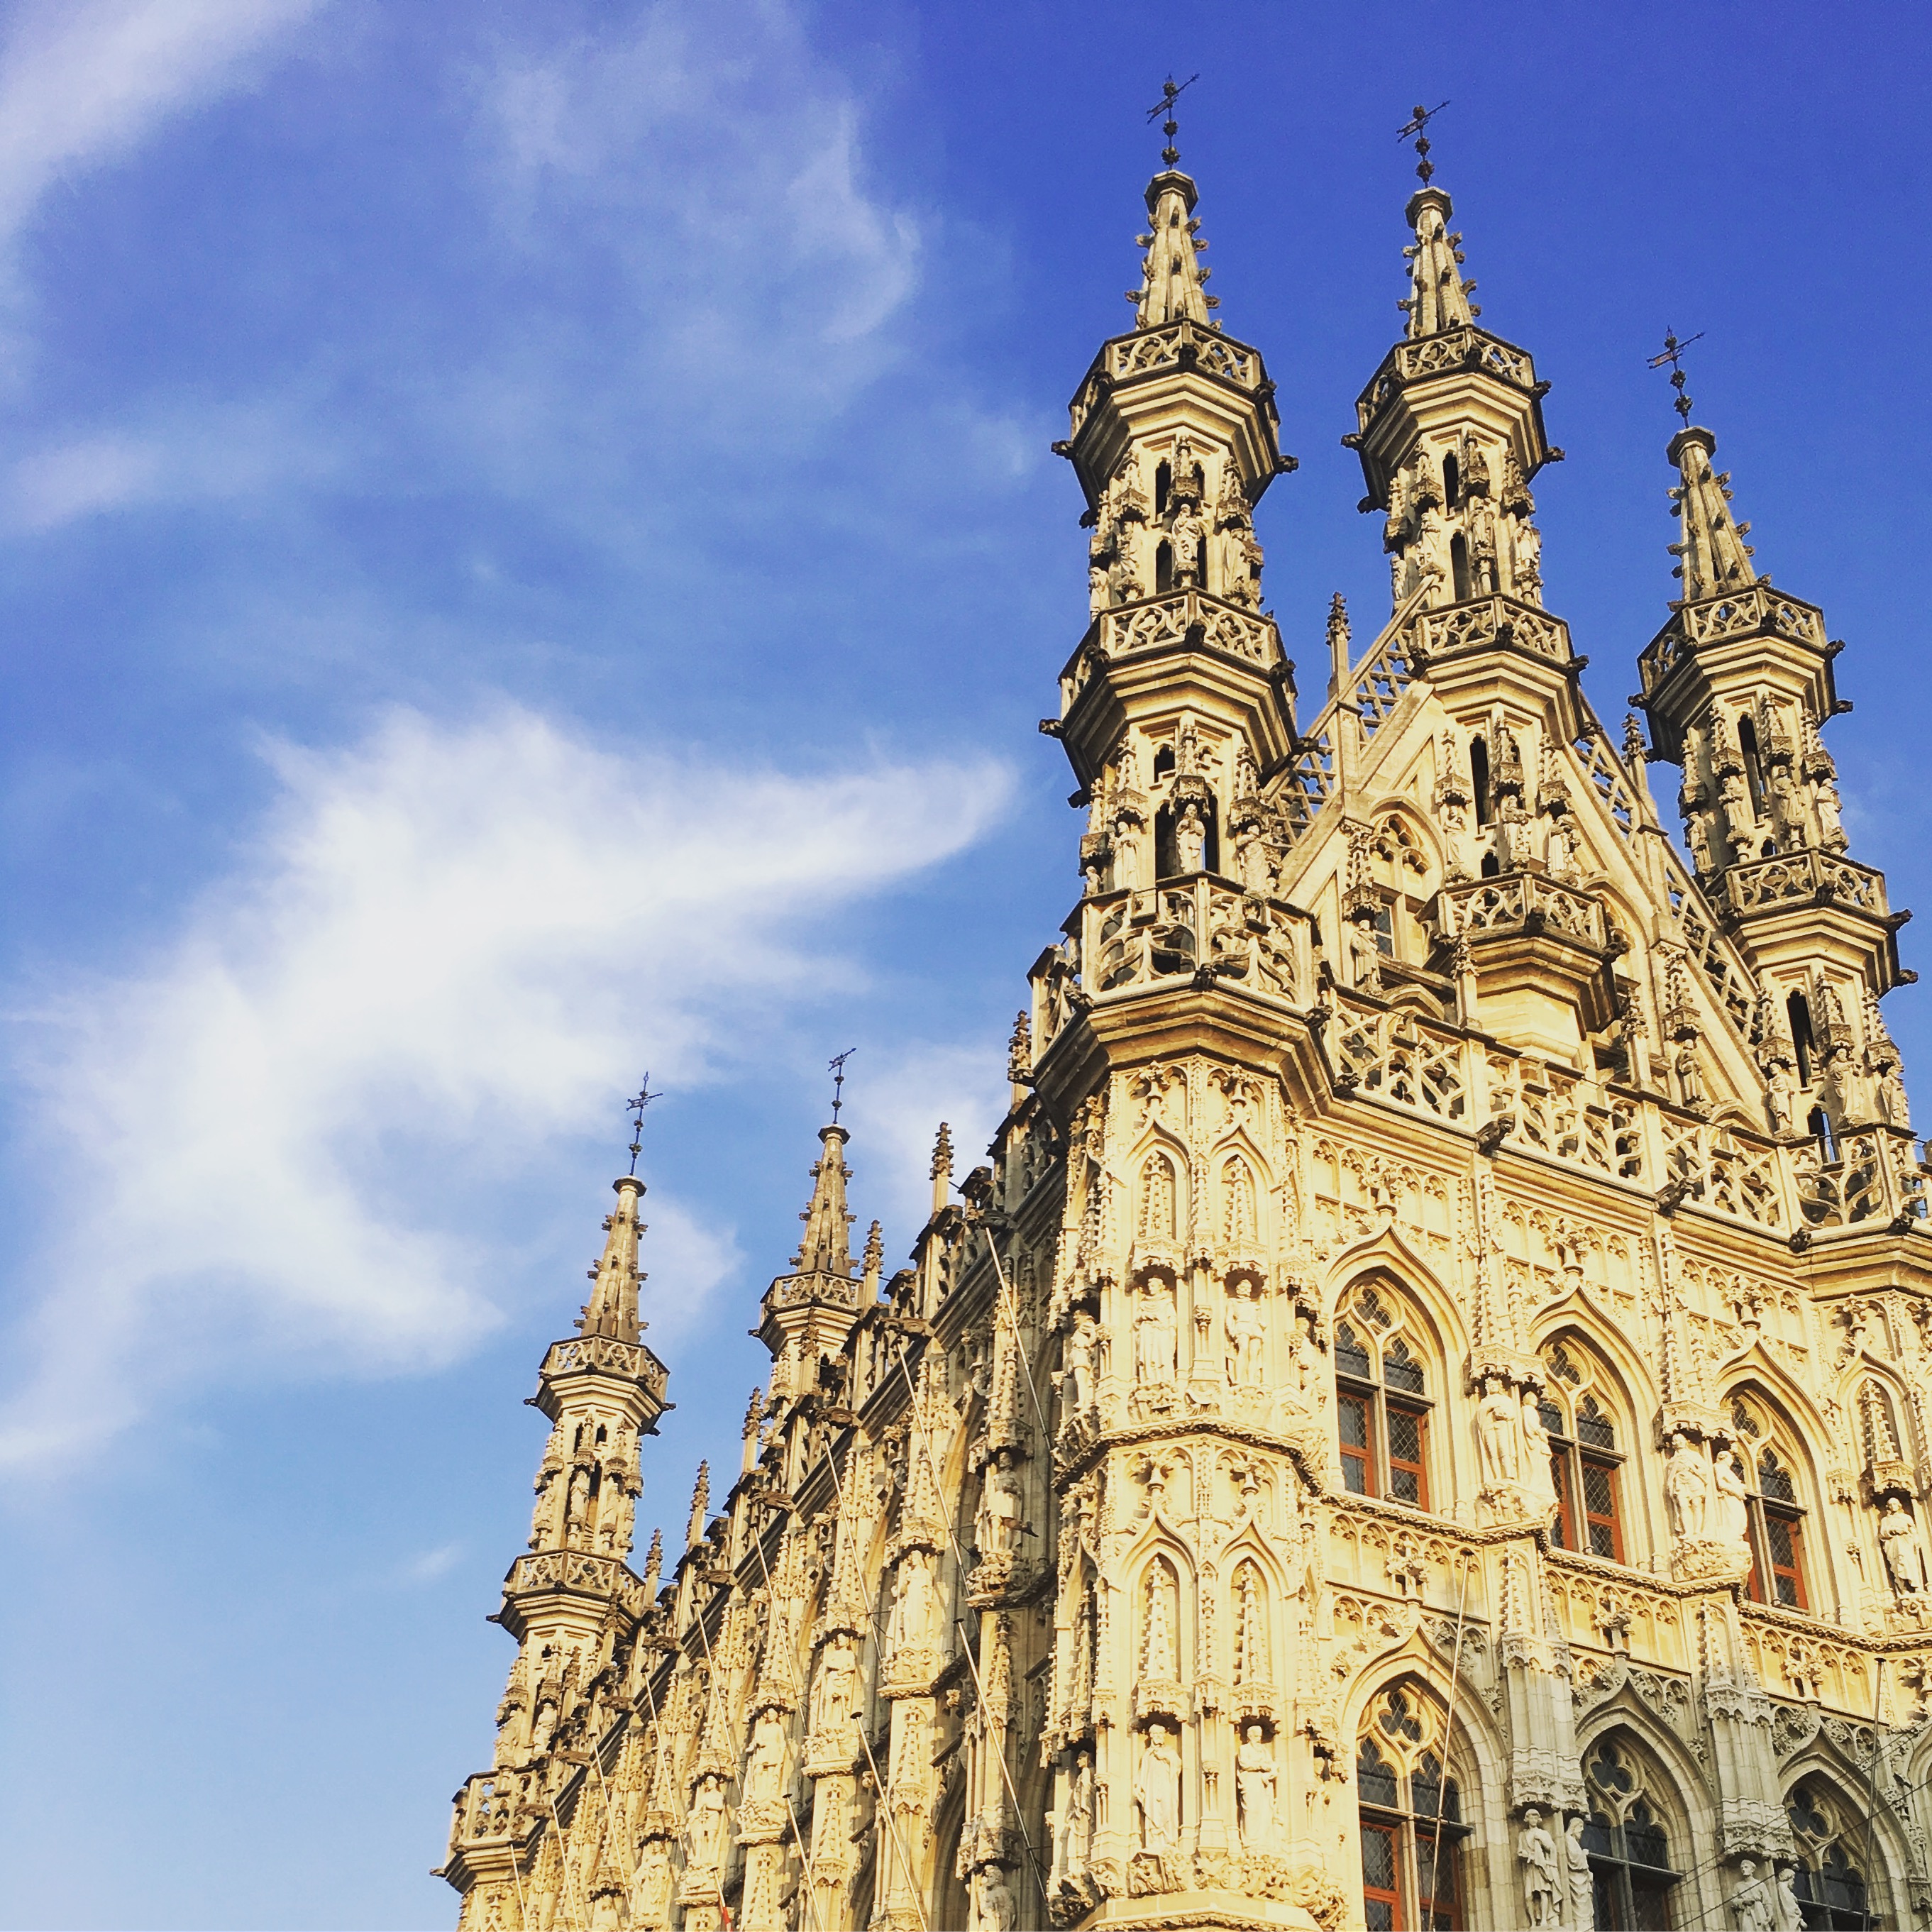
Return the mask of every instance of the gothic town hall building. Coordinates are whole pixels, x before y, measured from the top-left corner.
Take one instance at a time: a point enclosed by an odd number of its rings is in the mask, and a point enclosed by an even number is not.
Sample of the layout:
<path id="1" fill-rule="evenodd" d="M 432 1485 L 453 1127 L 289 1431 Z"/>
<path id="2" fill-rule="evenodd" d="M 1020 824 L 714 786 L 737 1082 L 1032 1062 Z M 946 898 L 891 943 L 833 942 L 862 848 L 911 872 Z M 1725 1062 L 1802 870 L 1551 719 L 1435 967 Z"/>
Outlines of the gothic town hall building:
<path id="1" fill-rule="evenodd" d="M 589 1303 L 541 1364 L 536 1403 L 550 1422 L 528 1549 L 509 1568 L 498 1621 L 517 1643 L 490 1764 L 461 1786 L 446 1865 L 466 1932 L 867 1932 L 1708 1927 L 1742 1932 L 1932 1925 L 1932 1223 L 1882 996 L 1904 980 L 1884 878 L 1850 850 L 1824 728 L 1840 709 L 1823 614 L 1760 570 L 1708 429 L 1686 422 L 1669 443 L 1676 584 L 1638 662 L 1642 715 L 1609 727 L 1585 700 L 1568 627 L 1544 602 L 1534 484 L 1552 449 L 1533 358 L 1478 319 L 1448 194 L 1428 181 L 1409 199 L 1406 324 L 1359 394 L 1351 434 L 1390 568 L 1390 611 L 1360 649 L 1339 598 L 1328 620 L 1326 693 L 1303 708 L 1264 598 L 1252 511 L 1287 458 L 1262 356 L 1214 319 L 1191 180 L 1171 152 L 1150 184 L 1133 328 L 1103 343 L 1073 397 L 1064 454 L 1084 496 L 1092 609 L 1061 672 L 1054 719 L 1087 813 L 1078 903 L 1031 968 L 991 1159 L 958 1180 L 943 1128 L 912 1264 L 887 1276 L 877 1234 L 852 1258 L 845 1126 L 824 1128 L 799 1250 L 760 1306 L 772 1373 L 746 1414 L 739 1469 L 699 1473 L 681 1547 L 633 1546 L 642 1445 L 667 1403 L 668 1370 L 639 1340 L 640 1179 L 620 1178 Z M 1682 843 L 1659 812 L 1660 778 L 1676 788 Z"/>

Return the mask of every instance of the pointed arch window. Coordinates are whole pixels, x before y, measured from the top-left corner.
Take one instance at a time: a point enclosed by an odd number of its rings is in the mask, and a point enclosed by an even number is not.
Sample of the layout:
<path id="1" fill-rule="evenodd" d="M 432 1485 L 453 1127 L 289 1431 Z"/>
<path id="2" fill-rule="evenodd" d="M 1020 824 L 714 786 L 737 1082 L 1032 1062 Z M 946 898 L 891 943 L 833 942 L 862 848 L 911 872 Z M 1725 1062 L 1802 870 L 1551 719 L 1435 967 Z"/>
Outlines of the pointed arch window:
<path id="1" fill-rule="evenodd" d="M 1865 1932 L 1880 1923 L 1880 1915 L 1872 1910 L 1862 1868 L 1866 1863 L 1867 1827 L 1862 1816 L 1814 1779 L 1797 1786 L 1787 1797 L 1786 1810 L 1798 1857 L 1792 1886 L 1804 1925 L 1818 1932 Z"/>
<path id="2" fill-rule="evenodd" d="M 1462 1820 L 1458 1780 L 1445 1767 L 1447 1749 L 1442 1709 L 1419 1689 L 1406 1684 L 1390 1688 L 1371 1705 L 1358 1740 L 1356 1760 L 1364 1917 L 1369 1932 L 1398 1932 L 1418 1926 L 1433 1932 L 1456 1932 L 1463 1924 L 1460 1879 L 1461 1844 L 1472 1831 Z"/>
<path id="3" fill-rule="evenodd" d="M 1617 1742 L 1606 1738 L 1592 1750 L 1585 1770 L 1588 1813 L 1581 1839 L 1589 1856 L 1594 1894 L 1594 1923 L 1599 1932 L 1667 1932 L 1672 1925 L 1672 1894 L 1682 1875 L 1672 1867 L 1668 1831 L 1640 1762 Z"/>
<path id="4" fill-rule="evenodd" d="M 1543 1359 L 1551 1379 L 1538 1407 L 1552 1450 L 1552 1472 L 1560 1506 L 1552 1538 L 1562 1547 L 1622 1562 L 1624 1559 L 1621 1494 L 1624 1460 L 1612 1400 L 1594 1361 L 1581 1349 L 1558 1342 L 1544 1351 Z"/>
<path id="5" fill-rule="evenodd" d="M 1466 601 L 1471 595 L 1471 580 L 1468 549 L 1466 537 L 1459 531 L 1450 538 L 1450 556 L 1454 599 L 1457 602 Z"/>
<path id="6" fill-rule="evenodd" d="M 1473 808 L 1477 825 L 1484 826 L 1490 822 L 1492 808 L 1489 752 L 1486 739 L 1480 734 L 1472 735 L 1470 742 L 1470 760 Z"/>
<path id="7" fill-rule="evenodd" d="M 1739 718 L 1738 727 L 1739 746 L 1743 760 L 1749 795 L 1754 818 L 1761 820 L 1766 814 L 1766 792 L 1762 763 L 1756 727 L 1752 719 L 1748 716 Z"/>
<path id="8" fill-rule="evenodd" d="M 1802 990 L 1794 990 L 1787 996 L 1787 1016 L 1793 1046 L 1798 1060 L 1798 1077 L 1802 1084 L 1809 1085 L 1814 1078 L 1814 1062 L 1816 1050 L 1814 1035 L 1808 1000 Z"/>
<path id="9" fill-rule="evenodd" d="M 1403 1328 L 1406 1311 L 1393 1297 L 1372 1286 L 1358 1292 L 1335 1332 L 1338 1426 L 1344 1484 L 1349 1492 L 1400 1502 L 1426 1511 L 1430 1507 L 1428 1456 L 1431 1410 L 1424 1358 Z"/>
<path id="10" fill-rule="evenodd" d="M 1768 1412 L 1754 1402 L 1740 1396 L 1732 1402 L 1732 1419 L 1738 1434 L 1738 1460 L 1746 1473 L 1748 1534 L 1754 1561 L 1748 1592 L 1753 1600 L 1802 1611 L 1809 1610 L 1804 1531 L 1806 1514 L 1794 1474 L 1798 1460 L 1789 1445 L 1779 1441 Z"/>

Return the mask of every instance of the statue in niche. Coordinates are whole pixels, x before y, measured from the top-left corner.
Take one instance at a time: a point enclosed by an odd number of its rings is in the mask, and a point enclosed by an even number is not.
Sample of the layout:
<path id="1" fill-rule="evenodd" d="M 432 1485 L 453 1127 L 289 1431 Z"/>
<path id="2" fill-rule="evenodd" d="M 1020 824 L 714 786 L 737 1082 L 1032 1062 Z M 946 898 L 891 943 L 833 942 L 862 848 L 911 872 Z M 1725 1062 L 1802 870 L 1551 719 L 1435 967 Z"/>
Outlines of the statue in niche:
<path id="1" fill-rule="evenodd" d="M 1714 1540 L 1725 1543 L 1744 1540 L 1748 1520 L 1748 1485 L 1735 1456 L 1726 1450 L 1720 1450 L 1713 1459 L 1712 1484 L 1716 1501 L 1714 1518 L 1712 1519 L 1711 1534 Z"/>
<path id="2" fill-rule="evenodd" d="M 774 1802 L 781 1796 L 785 1746 L 784 1728 L 775 1712 L 769 1708 L 760 1713 L 755 1722 L 746 1771 L 744 1791 L 746 1801 L 754 1803 Z"/>
<path id="3" fill-rule="evenodd" d="M 1068 1778 L 1065 1801 L 1057 1821 L 1054 1864 L 1054 1876 L 1076 1880 L 1086 1875 L 1096 1816 L 1092 1752 L 1084 1745 L 1077 1754 Z"/>
<path id="4" fill-rule="evenodd" d="M 1266 844 L 1259 826 L 1251 820 L 1244 822 L 1234 838 L 1235 873 L 1246 891 L 1258 895 L 1268 892 L 1270 882 Z"/>
<path id="5" fill-rule="evenodd" d="M 1012 1889 L 1004 1869 L 996 1864 L 983 1866 L 975 1876 L 974 1898 L 978 1932 L 1013 1932 L 1016 1908 Z"/>
<path id="6" fill-rule="evenodd" d="M 1534 1389 L 1525 1389 L 1522 1401 L 1521 1423 L 1524 1443 L 1522 1456 L 1523 1480 L 1539 1514 L 1546 1516 L 1556 1508 L 1558 1497 L 1549 1437 L 1542 1419 L 1539 1396 Z"/>
<path id="7" fill-rule="evenodd" d="M 928 1550 L 917 1549 L 908 1551 L 901 1562 L 891 1629 L 891 1643 L 895 1653 L 922 1648 L 929 1643 L 933 1610 L 932 1556 Z"/>
<path id="8" fill-rule="evenodd" d="M 1071 1417 L 1084 1413 L 1094 1401 L 1097 1382 L 1100 1336 L 1098 1325 L 1090 1312 L 1083 1308 L 1075 1315 L 1072 1327 L 1064 1342 L 1061 1396 L 1064 1414 Z"/>
<path id="9" fill-rule="evenodd" d="M 1178 871 L 1182 874 L 1193 874 L 1204 869 L 1207 828 L 1198 802 L 1191 798 L 1185 801 L 1174 822 L 1174 835 Z"/>
<path id="10" fill-rule="evenodd" d="M 1527 1924 L 1532 1928 L 1544 1928 L 1559 1923 L 1564 1883 L 1558 1869 L 1557 1852 L 1553 1837 L 1543 1823 L 1540 1813 L 1533 1808 L 1526 1810 L 1517 1841 L 1516 1853 L 1521 1874 Z"/>
<path id="11" fill-rule="evenodd" d="M 668 1853 L 662 1840 L 653 1838 L 645 1845 L 640 1858 L 638 1878 L 640 1917 L 646 1923 L 661 1918 L 668 1912 L 672 1872 Z"/>
<path id="12" fill-rule="evenodd" d="M 1702 1540 L 1710 1501 L 1711 1477 L 1709 1466 L 1682 1432 L 1672 1434 L 1665 1476 L 1666 1501 L 1672 1533 L 1682 1541 Z"/>
<path id="13" fill-rule="evenodd" d="M 1140 1814 L 1142 1847 L 1148 1852 L 1160 1855 L 1175 1849 L 1180 1829 L 1181 1763 L 1173 1735 L 1165 1725 L 1156 1720 L 1149 1725 L 1134 1786 L 1134 1798 Z"/>
<path id="14" fill-rule="evenodd" d="M 1163 1276 L 1152 1276 L 1142 1286 L 1134 1323 L 1136 1381 L 1148 1384 L 1170 1384 L 1176 1378 L 1178 1358 L 1178 1328 L 1172 1285 Z"/>
<path id="15" fill-rule="evenodd" d="M 1780 1137 L 1790 1136 L 1794 1130 L 1797 1084 L 1794 1072 L 1789 1064 L 1781 1060 L 1772 1066 L 1767 1084 L 1767 1102 L 1773 1135 Z"/>
<path id="16" fill-rule="evenodd" d="M 1912 1516 L 1905 1510 L 1899 1496 L 1888 1496 L 1879 1522 L 1878 1537 L 1886 1575 L 1895 1593 L 1902 1598 L 1922 1597 L 1926 1589 L 1926 1566 L 1922 1544 Z"/>
<path id="17" fill-rule="evenodd" d="M 539 1703 L 533 1720 L 530 1747 L 532 1755 L 540 1756 L 548 1750 L 557 1728 L 559 1714 L 557 1705 L 553 1699 L 546 1696 Z"/>
<path id="18" fill-rule="evenodd" d="M 1271 1850 L 1274 1846 L 1277 1772 L 1274 1752 L 1258 1724 L 1250 1724 L 1236 1756 L 1238 1828 L 1244 1850 L 1260 1853 Z"/>
<path id="19" fill-rule="evenodd" d="M 1713 868 L 1710 832 L 1705 816 L 1701 813 L 1694 813 L 1686 820 L 1685 832 L 1694 870 L 1700 878 L 1708 878 Z"/>
<path id="20" fill-rule="evenodd" d="M 816 1729 L 836 1738 L 850 1726 L 856 1707 L 857 1660 L 850 1640 L 841 1636 L 827 1646 L 821 1660 Z"/>
<path id="21" fill-rule="evenodd" d="M 1771 1891 L 1774 1932 L 1804 1932 L 1802 1911 L 1795 1892 L 1796 1866 L 1787 1863 L 1778 1868 Z"/>
<path id="22" fill-rule="evenodd" d="M 1112 836 L 1112 880 L 1114 890 L 1137 889 L 1143 884 L 1140 864 L 1141 840 L 1138 820 L 1132 814 L 1122 811 L 1114 817 Z"/>
<path id="23" fill-rule="evenodd" d="M 1582 1840 L 1586 1820 L 1580 1813 L 1569 1820 L 1562 1847 L 1568 1878 L 1570 1903 L 1569 1922 L 1574 1932 L 1594 1932 L 1594 1886 L 1588 1850 Z"/>
<path id="24" fill-rule="evenodd" d="M 1736 1917 L 1738 1932 L 1774 1932 L 1774 1911 L 1769 1883 L 1754 1860 L 1746 1857 L 1738 1862 L 1738 1882 L 1726 1902 Z"/>
<path id="25" fill-rule="evenodd" d="M 1010 1450 L 998 1451 L 982 1479 L 982 1492 L 975 1535 L 982 1557 L 1010 1552 L 1017 1547 L 1022 1512 L 1018 1477 L 1010 1465 Z"/>
<path id="26" fill-rule="evenodd" d="M 1238 1282 L 1231 1285 L 1228 1293 L 1226 1317 L 1227 1378 L 1231 1384 L 1258 1388 L 1264 1385 L 1267 1323 L 1258 1286 L 1244 1286 Z"/>
<path id="27" fill-rule="evenodd" d="M 1198 586 L 1202 584 L 1206 535 L 1203 521 L 1191 508 L 1183 508 L 1173 518 L 1170 530 L 1174 568 L 1176 582 L 1190 581 Z"/>
<path id="28" fill-rule="evenodd" d="M 1147 1681 L 1169 1684 L 1178 1681 L 1179 1672 L 1176 1641 L 1177 1592 L 1174 1574 L 1165 1562 L 1157 1559 L 1148 1567 L 1145 1603 L 1146 1636 L 1143 1653 L 1143 1676 Z"/>
<path id="29" fill-rule="evenodd" d="M 1542 601 L 1540 530 L 1527 516 L 1516 518 L 1513 537 L 1514 594 L 1525 602 L 1540 607 Z"/>
<path id="30" fill-rule="evenodd" d="M 1828 776 L 1818 781 L 1814 793 L 1814 802 L 1820 827 L 1820 843 L 1826 850 L 1843 850 L 1849 842 L 1842 824 L 1840 801 L 1834 779 Z"/>
<path id="31" fill-rule="evenodd" d="M 687 1824 L 687 1866 L 698 1870 L 716 1868 L 725 1806 L 721 1776 L 712 1772 L 704 1778 L 692 1798 Z"/>
<path id="32" fill-rule="evenodd" d="M 1478 1407 L 1477 1422 L 1482 1486 L 1488 1491 L 1518 1481 L 1522 1428 L 1518 1404 L 1500 1377 L 1492 1376 L 1485 1378 L 1484 1397 Z"/>

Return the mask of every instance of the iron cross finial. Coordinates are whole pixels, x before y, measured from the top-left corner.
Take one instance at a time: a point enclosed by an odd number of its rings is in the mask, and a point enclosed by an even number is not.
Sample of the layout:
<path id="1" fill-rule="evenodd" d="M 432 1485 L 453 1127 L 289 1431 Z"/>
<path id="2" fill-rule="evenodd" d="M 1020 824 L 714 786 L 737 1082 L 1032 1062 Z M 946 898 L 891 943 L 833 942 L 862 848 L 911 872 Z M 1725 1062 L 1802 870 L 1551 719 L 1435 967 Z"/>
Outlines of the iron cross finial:
<path id="1" fill-rule="evenodd" d="M 1413 139 L 1418 157 L 1417 175 L 1426 187 L 1430 181 L 1436 170 L 1428 158 L 1431 146 L 1426 132 L 1428 123 L 1450 104 L 1447 99 L 1432 109 L 1418 104 L 1413 109 L 1412 119 L 1396 131 L 1399 141 Z"/>
<path id="2" fill-rule="evenodd" d="M 1162 160 L 1171 168 L 1177 164 L 1180 158 L 1174 143 L 1178 127 L 1174 112 L 1174 103 L 1179 94 L 1201 77 L 1198 72 L 1184 82 L 1177 84 L 1170 74 L 1163 85 L 1162 100 L 1147 110 L 1146 118 L 1149 123 L 1165 115 L 1162 127 L 1167 144 L 1162 150 Z"/>
<path id="3" fill-rule="evenodd" d="M 631 1157 L 629 1172 L 634 1178 L 642 1145 L 641 1136 L 644 1111 L 651 1102 L 663 1096 L 661 1092 L 655 1092 L 649 1088 L 649 1075 L 646 1072 L 640 1084 L 639 1094 L 626 1102 L 626 1109 L 632 1116 L 633 1136 L 628 1149 Z"/>
<path id="4" fill-rule="evenodd" d="M 1662 353 L 1648 359 L 1648 366 L 1654 370 L 1670 363 L 1672 372 L 1669 380 L 1676 393 L 1672 405 L 1687 427 L 1690 419 L 1692 402 L 1685 388 L 1687 379 L 1681 364 L 1682 352 L 1691 344 L 1702 338 L 1703 332 L 1681 340 L 1667 328 Z"/>
<path id="5" fill-rule="evenodd" d="M 834 1076 L 835 1095 L 832 1111 L 832 1123 L 836 1124 L 842 1101 L 842 1088 L 845 1064 L 856 1051 L 855 1048 L 846 1050 L 832 1058 L 828 1064 L 828 1070 Z"/>

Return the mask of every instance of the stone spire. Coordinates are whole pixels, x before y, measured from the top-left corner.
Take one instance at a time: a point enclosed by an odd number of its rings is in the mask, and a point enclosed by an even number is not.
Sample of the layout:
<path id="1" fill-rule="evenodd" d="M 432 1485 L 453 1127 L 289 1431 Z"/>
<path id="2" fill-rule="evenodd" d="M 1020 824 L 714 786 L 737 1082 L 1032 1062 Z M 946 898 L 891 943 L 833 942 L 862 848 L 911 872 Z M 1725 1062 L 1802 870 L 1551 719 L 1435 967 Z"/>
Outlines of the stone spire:
<path id="1" fill-rule="evenodd" d="M 1569 644 L 1533 615 L 1542 602 L 1540 540 L 1528 484 L 1544 463 L 1562 456 L 1547 443 L 1540 404 L 1548 386 L 1537 378 L 1530 355 L 1479 326 L 1472 283 L 1462 279 L 1461 237 L 1448 226 L 1454 208 L 1448 193 L 1426 182 L 1406 202 L 1411 292 L 1400 301 L 1406 328 L 1357 401 L 1358 429 L 1342 440 L 1360 454 L 1368 491 L 1360 508 L 1382 513 L 1384 547 L 1390 560 L 1392 608 L 1400 610 L 1418 598 L 1430 610 L 1503 597 L 1532 608 L 1522 620 L 1493 612 L 1496 622 L 1457 626 L 1452 647 L 1486 656 L 1493 638 L 1515 642 L 1546 659 L 1568 660 Z M 1432 638 L 1430 657 L 1444 655 Z"/>
<path id="2" fill-rule="evenodd" d="M 1185 319 L 1210 326 L 1209 311 L 1220 306 L 1217 298 L 1206 293 L 1204 285 L 1212 272 L 1197 259 L 1208 244 L 1198 234 L 1200 222 L 1192 215 L 1198 197 L 1196 184 L 1188 175 L 1171 166 L 1152 177 L 1144 194 L 1150 225 L 1136 241 L 1144 250 L 1142 288 L 1127 292 L 1127 298 L 1136 303 L 1136 328 L 1145 331 Z"/>
<path id="3" fill-rule="evenodd" d="M 1754 549 L 1743 541 L 1750 526 L 1736 521 L 1730 514 L 1730 473 L 1714 472 L 1711 461 L 1717 442 L 1711 430 L 1688 425 L 1672 438 L 1667 459 L 1678 467 L 1682 482 L 1670 492 L 1672 515 L 1682 520 L 1682 540 L 1669 548 L 1680 560 L 1672 573 L 1682 580 L 1684 601 L 1692 602 L 1745 587 L 1759 580 L 1751 562 Z"/>
<path id="4" fill-rule="evenodd" d="M 1402 251 L 1411 264 L 1412 293 L 1397 304 L 1407 314 L 1406 337 L 1412 341 L 1471 325 L 1481 311 L 1468 299 L 1477 285 L 1461 278 L 1462 236 L 1447 229 L 1454 208 L 1448 192 L 1425 185 L 1410 197 L 1404 218 L 1414 230 L 1416 240 Z"/>
<path id="5" fill-rule="evenodd" d="M 644 1228 L 638 1210 L 646 1184 L 634 1174 L 626 1174 L 613 1184 L 619 1201 L 616 1210 L 603 1222 L 607 1237 L 602 1256 L 588 1275 L 596 1286 L 576 1324 L 584 1334 L 613 1336 L 627 1342 L 637 1342 L 642 1327 L 638 1316 L 639 1288 L 644 1276 L 638 1267 L 638 1243 Z"/>
<path id="6" fill-rule="evenodd" d="M 850 1172 L 842 1160 L 848 1136 L 844 1130 L 835 1124 L 820 1130 L 824 1154 L 810 1170 L 815 1185 L 810 1202 L 799 1218 L 806 1223 L 806 1233 L 792 1264 L 797 1271 L 849 1276 L 853 1270 L 847 1229 L 856 1217 L 846 1209 L 845 1185 Z"/>
<path id="7" fill-rule="evenodd" d="M 854 1275 L 848 1232 L 856 1217 L 847 1206 L 846 1184 L 851 1175 L 842 1158 L 848 1131 L 836 1120 L 819 1130 L 822 1154 L 811 1168 L 813 1191 L 800 1217 L 806 1228 L 790 1273 L 774 1280 L 762 1298 L 760 1324 L 752 1332 L 769 1347 L 776 1362 L 770 1391 L 774 1400 L 802 1395 L 814 1385 L 820 1359 L 839 1354 L 860 1310 L 861 1283 Z"/>

